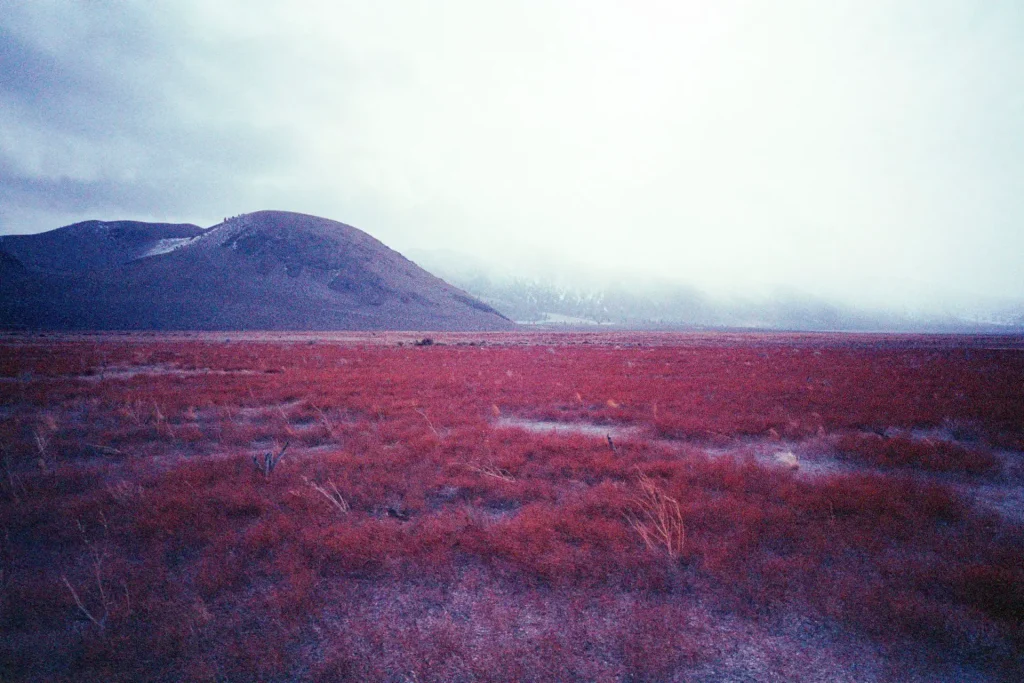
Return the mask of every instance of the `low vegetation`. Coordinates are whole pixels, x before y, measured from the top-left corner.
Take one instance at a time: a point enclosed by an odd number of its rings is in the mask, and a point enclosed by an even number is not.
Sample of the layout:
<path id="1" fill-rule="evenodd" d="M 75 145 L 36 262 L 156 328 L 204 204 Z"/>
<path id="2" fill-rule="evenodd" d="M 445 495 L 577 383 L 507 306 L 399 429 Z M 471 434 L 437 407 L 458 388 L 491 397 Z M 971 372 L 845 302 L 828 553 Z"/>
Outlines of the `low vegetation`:
<path id="1" fill-rule="evenodd" d="M 74 339 L 9 336 L 0 346 L 0 680 L 373 680 L 406 681 L 783 679 L 788 680 L 1012 680 L 1024 674 L 1024 534 L 1020 510 L 990 505 L 971 491 L 1019 492 L 1024 429 L 1024 352 L 932 339 L 869 339 L 818 337 L 437 335 L 428 347 L 403 337 L 365 334 L 347 340 L 108 337 Z M 500 416 L 588 425 L 587 430 L 545 432 L 498 424 Z M 795 466 L 782 466 L 759 455 L 792 450 Z"/>

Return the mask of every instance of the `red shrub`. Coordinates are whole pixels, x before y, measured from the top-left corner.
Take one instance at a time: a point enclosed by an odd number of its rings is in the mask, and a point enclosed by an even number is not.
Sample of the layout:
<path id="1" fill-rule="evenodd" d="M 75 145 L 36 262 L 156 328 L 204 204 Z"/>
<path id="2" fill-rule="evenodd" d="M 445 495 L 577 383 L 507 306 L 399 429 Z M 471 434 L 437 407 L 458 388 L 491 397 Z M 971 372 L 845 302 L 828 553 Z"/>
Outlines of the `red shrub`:
<path id="1" fill-rule="evenodd" d="M 673 678 L 690 666 L 701 650 L 684 627 L 689 600 L 755 618 L 792 611 L 812 620 L 824 617 L 880 638 L 911 639 L 991 670 L 1012 671 L 1022 613 L 1019 529 L 968 503 L 951 487 L 920 482 L 919 470 L 975 475 L 999 472 L 999 460 L 979 444 L 1012 447 L 1024 432 L 1024 364 L 1020 352 L 962 348 L 975 342 L 908 338 L 739 335 L 441 335 L 432 347 L 396 347 L 400 334 L 298 344 L 273 338 L 113 338 L 72 342 L 29 339 L 0 343 L 0 610 L 0 668 L 28 678 L 295 679 L 313 676 L 364 679 L 604 680 Z M 675 559 L 649 549 L 624 517 L 637 493 L 638 471 L 678 502 L 686 531 L 685 550 Z M 762 465 L 759 459 L 784 440 L 829 439 L 837 431 L 836 451 L 849 460 L 901 472 L 809 476 Z M 118 601 L 102 634 L 81 612 L 61 580 L 66 575 L 94 608 L 101 596 L 89 576 L 102 538 L 104 588 Z M 602 433 L 538 433 L 494 424 L 500 414 L 629 429 L 610 444 Z M 973 445 L 864 434 L 864 430 L 945 428 Z M 287 456 L 267 478 L 249 460 L 276 442 L 291 444 Z M 336 489 L 349 507 L 334 505 L 308 482 Z"/>
<path id="2" fill-rule="evenodd" d="M 975 448 L 969 448 L 950 442 L 927 439 L 916 440 L 905 437 L 885 437 L 875 434 L 846 434 L 837 441 L 836 448 L 840 457 L 878 467 L 909 467 L 938 472 L 959 472 L 969 474 L 990 474 L 1001 470 L 1001 461 L 990 452 Z"/>

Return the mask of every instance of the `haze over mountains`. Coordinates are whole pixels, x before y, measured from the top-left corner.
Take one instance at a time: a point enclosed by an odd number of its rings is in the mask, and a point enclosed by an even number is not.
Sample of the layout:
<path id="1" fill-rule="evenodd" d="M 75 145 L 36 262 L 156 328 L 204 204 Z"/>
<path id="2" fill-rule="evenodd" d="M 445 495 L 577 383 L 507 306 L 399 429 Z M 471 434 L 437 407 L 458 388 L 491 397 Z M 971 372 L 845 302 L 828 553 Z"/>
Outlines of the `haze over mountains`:
<path id="1" fill-rule="evenodd" d="M 0 327 L 11 329 L 180 330 L 342 330 L 402 329 L 411 330 L 502 330 L 515 326 L 493 309 L 434 276 L 360 230 L 332 220 L 282 211 L 261 211 L 229 219 L 206 230 L 190 224 L 88 221 L 40 234 L 0 237 Z"/>
<path id="2" fill-rule="evenodd" d="M 1000 333 L 1024 332 L 1024 302 L 971 299 L 966 296 L 945 296 L 943 307 L 911 306 L 899 308 L 850 303 L 822 293 L 815 294 L 792 290 L 763 290 L 739 289 L 729 292 L 708 290 L 681 280 L 626 272 L 602 271 L 539 258 L 533 263 L 492 263 L 461 253 L 443 250 L 410 250 L 409 256 L 424 267 L 489 304 L 519 323 L 549 326 L 582 327 L 614 326 L 645 329 L 762 329 L 820 331 L 969 332 Z M 923 292 L 923 300 L 934 296 L 934 292 Z"/>
<path id="3" fill-rule="evenodd" d="M 1024 305 L 971 304 L 959 312 L 954 306 L 939 312 L 873 309 L 792 291 L 722 295 L 668 279 L 593 272 L 539 259 L 525 267 L 509 263 L 488 263 L 457 252 L 438 250 L 412 250 L 413 262 L 356 228 L 328 219 L 281 211 L 261 211 L 228 219 L 206 230 L 194 224 L 85 221 L 40 234 L 0 236 L 0 327 L 8 329 L 103 330 L 398 330 L 511 330 L 517 323 L 569 328 L 706 329 L 710 328 L 845 331 L 963 332 L 1024 332 Z"/>

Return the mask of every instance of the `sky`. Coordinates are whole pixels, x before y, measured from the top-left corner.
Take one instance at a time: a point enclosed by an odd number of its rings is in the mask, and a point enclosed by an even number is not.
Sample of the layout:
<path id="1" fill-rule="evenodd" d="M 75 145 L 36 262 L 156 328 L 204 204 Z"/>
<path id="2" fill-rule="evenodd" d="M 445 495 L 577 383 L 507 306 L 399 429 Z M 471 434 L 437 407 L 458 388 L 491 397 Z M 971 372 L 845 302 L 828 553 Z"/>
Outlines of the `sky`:
<path id="1" fill-rule="evenodd" d="M 674 0 L 299 2 L 173 0 L 169 2 L 0 0 L 0 234 L 38 232 L 84 219 L 190 222 L 209 227 L 226 216 L 263 209 L 292 210 L 331 218 L 362 228 L 396 250 L 455 252 L 482 263 L 541 264 L 641 274 L 724 291 L 794 291 L 863 305 L 934 306 L 947 301 L 1024 302 L 1024 4 L 1016 0 L 773 0 Z"/>

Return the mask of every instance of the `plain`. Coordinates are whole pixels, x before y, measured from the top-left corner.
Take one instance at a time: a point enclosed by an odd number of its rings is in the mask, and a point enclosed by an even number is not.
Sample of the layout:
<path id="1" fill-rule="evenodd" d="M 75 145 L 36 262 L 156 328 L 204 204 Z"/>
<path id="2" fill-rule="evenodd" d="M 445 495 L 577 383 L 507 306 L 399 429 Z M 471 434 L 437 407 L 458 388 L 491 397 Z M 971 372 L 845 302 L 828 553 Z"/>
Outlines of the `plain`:
<path id="1" fill-rule="evenodd" d="M 5 680 L 366 680 L 399 681 L 606 680 L 1020 680 L 1024 633 L 1024 346 L 1013 338 L 752 334 L 247 334 L 6 335 L 0 342 L 0 676 Z"/>

